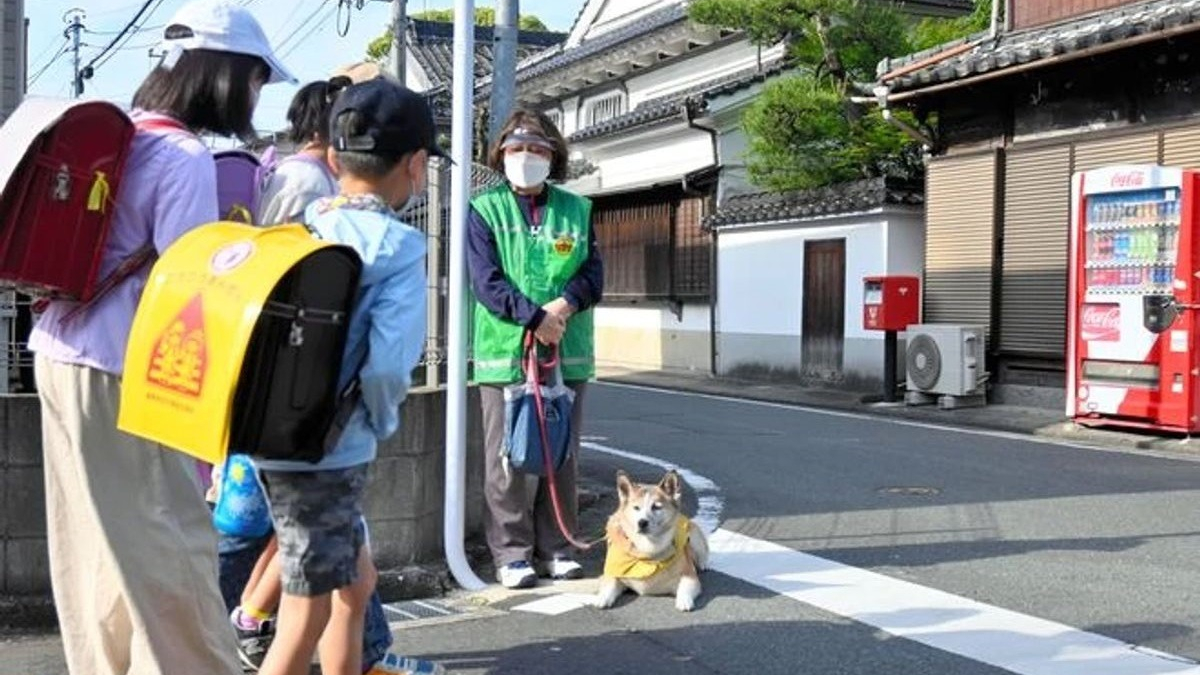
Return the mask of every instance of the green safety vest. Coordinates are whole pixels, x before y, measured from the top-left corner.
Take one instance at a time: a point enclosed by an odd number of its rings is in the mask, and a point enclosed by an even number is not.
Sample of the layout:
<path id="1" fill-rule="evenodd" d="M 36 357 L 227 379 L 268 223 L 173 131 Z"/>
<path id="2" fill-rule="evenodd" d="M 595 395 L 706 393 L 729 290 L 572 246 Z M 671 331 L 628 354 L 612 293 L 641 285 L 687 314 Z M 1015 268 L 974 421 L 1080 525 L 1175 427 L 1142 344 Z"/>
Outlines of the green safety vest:
<path id="1" fill-rule="evenodd" d="M 588 258 L 591 214 L 591 200 L 547 184 L 549 192 L 539 232 L 531 232 L 514 194 L 508 185 L 502 185 L 478 195 L 470 202 L 489 227 L 495 239 L 502 268 L 508 281 L 539 307 L 561 296 L 566 285 Z M 510 383 L 524 380 L 520 365 L 525 327 L 494 315 L 477 300 L 473 299 L 473 333 L 474 379 L 480 383 Z M 593 312 L 589 309 L 571 316 L 559 348 L 563 380 L 568 381 L 585 381 L 595 376 Z"/>

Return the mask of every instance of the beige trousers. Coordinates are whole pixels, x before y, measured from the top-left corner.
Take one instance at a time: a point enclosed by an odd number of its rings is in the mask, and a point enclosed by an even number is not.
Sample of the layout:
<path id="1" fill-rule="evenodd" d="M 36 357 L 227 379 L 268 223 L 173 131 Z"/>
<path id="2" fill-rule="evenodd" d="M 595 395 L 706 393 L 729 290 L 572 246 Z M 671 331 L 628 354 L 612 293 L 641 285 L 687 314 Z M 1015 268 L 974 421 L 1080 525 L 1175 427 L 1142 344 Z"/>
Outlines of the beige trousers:
<path id="1" fill-rule="evenodd" d="M 116 430 L 120 378 L 92 368 L 60 363 L 38 356 L 35 370 L 41 403 L 50 571 L 69 673 L 73 675 L 240 675 L 235 638 L 218 589 L 216 541 L 210 514 L 202 498 L 193 459 Z"/>

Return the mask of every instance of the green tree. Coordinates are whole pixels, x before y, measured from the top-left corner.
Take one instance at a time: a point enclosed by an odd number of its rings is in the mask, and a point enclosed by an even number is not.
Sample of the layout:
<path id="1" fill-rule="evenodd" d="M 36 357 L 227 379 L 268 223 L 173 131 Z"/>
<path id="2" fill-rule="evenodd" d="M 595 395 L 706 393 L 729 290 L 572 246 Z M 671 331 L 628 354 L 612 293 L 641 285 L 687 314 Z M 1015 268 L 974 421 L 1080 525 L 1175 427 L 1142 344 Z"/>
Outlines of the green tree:
<path id="1" fill-rule="evenodd" d="M 391 48 L 394 28 L 390 25 L 387 31 L 369 43 L 367 49 L 367 56 L 369 60 L 379 61 L 387 56 Z M 411 18 L 421 20 L 450 23 L 454 22 L 454 9 L 442 9 L 440 10 L 431 10 L 410 14 Z M 520 15 L 518 21 L 519 29 L 527 31 L 548 31 L 549 29 L 540 18 L 534 15 Z M 495 13 L 493 8 L 487 7 L 475 7 L 475 24 L 481 26 L 493 26 L 495 22 Z"/>
<path id="2" fill-rule="evenodd" d="M 885 57 L 903 55 L 927 41 L 964 35 L 972 31 L 976 14 L 960 19 L 915 21 L 902 13 L 902 2 L 887 0 L 697 0 L 691 7 L 691 18 L 701 23 L 744 30 L 752 41 L 763 46 L 784 42 L 795 72 L 768 84 L 744 115 L 743 126 L 749 138 L 748 167 L 753 181 L 769 189 L 804 189 L 884 175 L 911 176 L 921 170 L 919 151 L 909 139 L 882 119 L 877 110 L 854 103 L 851 98 L 860 92 L 860 83 L 875 82 L 877 64 Z M 990 6 L 990 0 L 976 0 L 979 7 Z M 976 8 L 986 18 L 988 12 Z"/>

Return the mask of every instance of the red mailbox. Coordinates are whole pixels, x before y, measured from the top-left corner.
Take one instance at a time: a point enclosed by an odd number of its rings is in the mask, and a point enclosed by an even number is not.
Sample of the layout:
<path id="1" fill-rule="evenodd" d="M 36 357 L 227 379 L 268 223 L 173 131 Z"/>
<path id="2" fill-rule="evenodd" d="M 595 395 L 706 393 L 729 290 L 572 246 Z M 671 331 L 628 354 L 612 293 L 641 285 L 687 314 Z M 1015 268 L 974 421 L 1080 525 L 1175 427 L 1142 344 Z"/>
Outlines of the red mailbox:
<path id="1" fill-rule="evenodd" d="M 864 278 L 863 325 L 867 330 L 903 331 L 910 325 L 920 323 L 919 308 L 920 304 L 919 279 L 913 276 L 872 276 Z"/>

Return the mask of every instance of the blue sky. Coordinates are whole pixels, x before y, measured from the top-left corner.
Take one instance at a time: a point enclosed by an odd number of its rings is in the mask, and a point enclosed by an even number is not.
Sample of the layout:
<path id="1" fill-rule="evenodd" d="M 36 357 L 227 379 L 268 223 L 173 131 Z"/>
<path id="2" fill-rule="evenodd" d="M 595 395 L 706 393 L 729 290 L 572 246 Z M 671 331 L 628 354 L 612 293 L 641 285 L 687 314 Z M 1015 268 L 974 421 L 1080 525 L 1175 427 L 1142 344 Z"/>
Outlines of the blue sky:
<path id="1" fill-rule="evenodd" d="M 337 0 L 249 0 L 249 5 L 286 64 L 303 83 L 327 76 L 337 66 L 362 59 L 368 41 L 380 34 L 390 19 L 389 1 L 367 0 L 363 9 L 352 11 L 349 30 L 345 37 L 338 37 L 336 13 Z M 29 89 L 33 95 L 68 96 L 71 77 L 71 63 L 69 53 L 50 63 L 65 41 L 63 15 L 74 7 L 86 11 L 85 24 L 91 32 L 84 34 L 82 56 L 85 64 L 105 46 L 142 5 L 142 0 L 25 0 L 26 13 L 29 20 L 29 70 L 31 77 L 46 68 Z M 161 35 L 161 26 L 186 0 L 156 0 L 155 10 L 144 25 L 151 29 L 134 35 L 120 52 L 96 71 L 95 78 L 88 82 L 86 95 L 127 103 L 153 63 L 147 52 Z M 552 30 L 568 30 L 584 0 L 521 0 L 521 13 L 538 15 Z M 271 85 L 264 89 L 255 121 L 259 129 L 279 129 L 285 127 L 285 110 L 296 88 L 290 85 Z M 453 7 L 452 0 L 408 0 L 409 12 Z M 490 0 L 482 0 L 476 6 L 495 6 Z"/>

